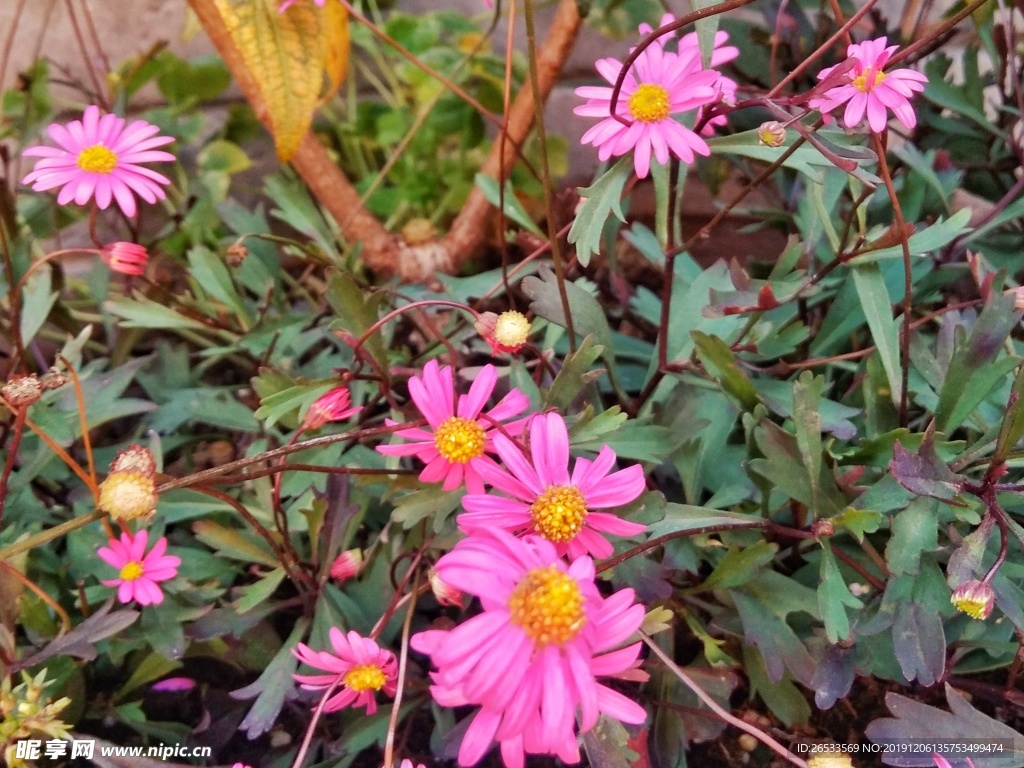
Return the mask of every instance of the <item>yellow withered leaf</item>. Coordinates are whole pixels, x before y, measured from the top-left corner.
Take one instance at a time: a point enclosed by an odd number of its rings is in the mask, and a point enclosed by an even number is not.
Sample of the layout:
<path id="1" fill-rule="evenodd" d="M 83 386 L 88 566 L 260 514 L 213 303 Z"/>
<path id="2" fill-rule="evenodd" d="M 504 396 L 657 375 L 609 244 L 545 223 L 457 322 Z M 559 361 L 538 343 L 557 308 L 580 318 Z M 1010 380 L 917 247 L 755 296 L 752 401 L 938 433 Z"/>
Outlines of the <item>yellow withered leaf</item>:
<path id="1" fill-rule="evenodd" d="M 326 102 L 336 94 L 346 74 L 350 47 L 349 15 L 347 9 L 339 2 L 327 2 L 323 9 L 323 28 L 325 36 L 325 61 L 324 66 L 328 80 L 327 91 L 322 100 Z"/>
<path id="2" fill-rule="evenodd" d="M 337 3 L 327 3 L 338 8 L 321 9 L 311 2 L 296 2 L 283 13 L 278 13 L 279 0 L 217 0 L 217 6 L 232 38 L 259 87 L 265 103 L 279 158 L 286 162 L 292 157 L 309 128 L 319 102 L 326 68 L 331 88 L 336 89 L 342 78 L 347 64 L 348 44 L 347 12 Z"/>

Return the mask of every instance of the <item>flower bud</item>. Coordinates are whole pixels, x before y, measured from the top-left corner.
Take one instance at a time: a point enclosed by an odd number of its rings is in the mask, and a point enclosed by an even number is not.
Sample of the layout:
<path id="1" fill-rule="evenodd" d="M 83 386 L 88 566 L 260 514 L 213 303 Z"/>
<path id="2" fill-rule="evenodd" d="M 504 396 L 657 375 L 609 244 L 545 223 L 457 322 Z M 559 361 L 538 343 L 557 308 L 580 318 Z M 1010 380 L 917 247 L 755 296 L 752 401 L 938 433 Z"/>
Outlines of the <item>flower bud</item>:
<path id="1" fill-rule="evenodd" d="M 36 374 L 22 375 L 15 374 L 0 389 L 0 395 L 14 408 L 24 408 L 39 400 L 43 392 L 43 387 Z"/>
<path id="2" fill-rule="evenodd" d="M 758 137 L 760 142 L 769 147 L 776 148 L 781 146 L 785 141 L 787 134 L 786 128 L 782 124 L 777 121 L 765 121 L 758 129 Z"/>
<path id="3" fill-rule="evenodd" d="M 147 478 L 153 478 L 156 468 L 154 457 L 149 449 L 135 444 L 133 444 L 118 453 L 110 466 L 110 473 L 127 472 L 136 472 Z"/>
<path id="4" fill-rule="evenodd" d="M 475 324 L 476 330 L 491 346 L 494 353 L 506 353 L 513 354 L 519 351 L 527 342 L 531 329 L 531 324 L 527 317 L 521 313 L 510 309 L 498 315 L 491 312 L 482 313 L 478 318 Z"/>
<path id="5" fill-rule="evenodd" d="M 975 580 L 970 580 L 958 586 L 954 591 L 951 597 L 952 604 L 960 611 L 977 620 L 985 621 L 992 612 L 995 601 L 995 595 L 991 586 L 986 582 Z"/>
<path id="6" fill-rule="evenodd" d="M 329 571 L 331 578 L 340 583 L 356 576 L 360 571 L 363 565 L 363 555 L 361 549 L 355 548 L 343 552 L 336 558 Z"/>
<path id="7" fill-rule="evenodd" d="M 137 471 L 119 471 L 109 475 L 100 486 L 100 498 L 97 506 L 116 520 L 123 521 L 135 519 L 149 514 L 154 511 L 158 498 L 153 479 Z"/>
<path id="8" fill-rule="evenodd" d="M 248 249 L 241 241 L 231 244 L 226 250 L 226 260 L 229 265 L 233 267 L 239 267 L 248 256 Z"/>
<path id="9" fill-rule="evenodd" d="M 463 606 L 463 594 L 440 579 L 434 568 L 430 568 L 428 578 L 432 591 L 439 604 L 443 606 L 456 606 L 460 608 Z"/>
<path id="10" fill-rule="evenodd" d="M 342 420 L 361 411 L 362 407 L 351 407 L 351 397 L 347 388 L 343 386 L 331 390 L 314 401 L 305 414 L 302 424 L 302 428 L 307 430 L 318 429 L 328 422 Z"/>
<path id="11" fill-rule="evenodd" d="M 129 242 L 119 241 L 103 246 L 101 257 L 111 270 L 131 276 L 141 276 L 144 272 L 149 256 L 147 251 L 143 246 Z"/>

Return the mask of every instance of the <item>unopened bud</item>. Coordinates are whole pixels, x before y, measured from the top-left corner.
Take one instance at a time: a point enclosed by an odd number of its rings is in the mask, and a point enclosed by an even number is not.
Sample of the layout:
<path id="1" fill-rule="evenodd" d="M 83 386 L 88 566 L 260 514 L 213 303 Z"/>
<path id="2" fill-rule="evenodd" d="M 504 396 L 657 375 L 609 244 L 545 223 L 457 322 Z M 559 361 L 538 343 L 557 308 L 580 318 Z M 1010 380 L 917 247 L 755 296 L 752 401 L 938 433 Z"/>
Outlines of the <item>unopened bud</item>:
<path id="1" fill-rule="evenodd" d="M 785 141 L 787 134 L 786 128 L 782 124 L 777 121 L 765 121 L 758 129 L 758 137 L 760 142 L 764 145 L 774 148 L 780 147 Z"/>
<path id="2" fill-rule="evenodd" d="M 226 250 L 225 258 L 228 264 L 233 267 L 237 267 L 241 265 L 243 261 L 247 258 L 249 252 L 247 247 L 240 240 L 230 245 Z"/>
<path id="3" fill-rule="evenodd" d="M 834 523 L 830 520 L 826 519 L 822 519 L 814 522 L 811 528 L 812 532 L 816 538 L 826 538 L 834 535 L 835 531 Z"/>
<path id="4" fill-rule="evenodd" d="M 970 580 L 962 584 L 955 589 L 951 597 L 952 604 L 960 611 L 974 619 L 983 621 L 988 618 L 994 608 L 995 596 L 993 589 L 987 582 L 976 580 Z"/>
<path id="5" fill-rule="evenodd" d="M 428 578 L 432 591 L 439 604 L 443 606 L 456 606 L 461 608 L 463 605 L 463 594 L 440 579 L 435 569 L 430 568 Z"/>
<path id="6" fill-rule="evenodd" d="M 341 583 L 357 575 L 363 566 L 363 555 L 361 549 L 355 548 L 341 553 L 335 560 L 330 569 L 330 576 L 339 583 Z"/>

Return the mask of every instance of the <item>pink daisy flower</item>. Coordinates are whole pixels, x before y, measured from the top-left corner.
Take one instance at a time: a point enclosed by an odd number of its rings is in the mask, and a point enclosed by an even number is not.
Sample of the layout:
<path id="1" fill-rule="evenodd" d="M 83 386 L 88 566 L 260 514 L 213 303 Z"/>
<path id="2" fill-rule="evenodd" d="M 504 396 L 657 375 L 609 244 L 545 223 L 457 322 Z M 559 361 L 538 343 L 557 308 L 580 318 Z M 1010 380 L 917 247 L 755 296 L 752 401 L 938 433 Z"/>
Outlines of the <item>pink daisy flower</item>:
<path id="1" fill-rule="evenodd" d="M 54 123 L 46 131 L 59 147 L 37 146 L 26 149 L 22 154 L 42 158 L 22 181 L 38 192 L 60 187 L 57 204 L 64 205 L 72 201 L 83 206 L 93 197 L 99 209 L 105 210 L 114 199 L 125 215 L 131 217 L 137 212 L 135 194 L 151 205 L 166 196 L 161 186 L 171 184 L 168 178 L 138 164 L 149 162 L 174 161 L 174 155 L 154 148 L 173 142 L 173 137 L 158 136 L 159 127 L 139 119 L 126 125 L 126 121 L 113 114 L 100 115 L 99 107 L 90 106 L 85 109 L 82 120 L 71 121 L 66 126 Z"/>
<path id="2" fill-rule="evenodd" d="M 604 599 L 596 589 L 593 559 L 584 556 L 567 565 L 550 542 L 536 536 L 517 538 L 497 529 L 463 539 L 436 564 L 440 577 L 455 588 L 479 597 L 484 611 L 451 630 L 429 630 L 411 637 L 412 648 L 430 656 L 436 671 L 431 673 L 433 698 L 443 707 L 479 705 L 466 731 L 457 758 L 461 766 L 476 764 L 495 741 L 500 744 L 502 757 L 507 768 L 522 768 L 525 754 L 554 754 L 567 763 L 579 762 L 576 730 L 578 712 L 581 733 L 591 730 L 601 714 L 635 725 L 646 720 L 645 710 L 627 697 L 596 681 L 597 677 L 635 674 L 640 642 L 618 648 L 635 633 L 644 618 L 644 606 L 634 603 L 634 591 L 625 588 Z"/>
<path id="3" fill-rule="evenodd" d="M 881 37 L 874 40 L 851 45 L 847 49 L 848 61 L 823 70 L 816 77 L 823 81 L 840 67 L 847 68 L 846 82 L 828 89 L 823 95 L 810 100 L 809 107 L 828 113 L 846 103 L 843 120 L 847 128 L 855 128 L 866 114 L 871 131 L 878 133 L 884 131 L 888 120 L 887 109 L 891 109 L 896 118 L 909 130 L 916 126 L 916 115 L 909 100 L 916 92 L 923 91 L 928 79 L 925 75 L 914 70 L 904 68 L 883 72 L 886 63 L 899 46 L 887 46 L 887 38 Z"/>
<path id="4" fill-rule="evenodd" d="M 702 68 L 699 52 L 688 46 L 678 53 L 667 52 L 661 45 L 652 45 L 642 52 L 625 78 L 614 117 L 611 113 L 612 87 L 588 86 L 576 88 L 576 94 L 588 101 L 573 110 L 579 116 L 603 118 L 583 135 L 580 143 L 596 145 L 601 162 L 634 150 L 634 165 L 638 177 L 645 178 L 649 172 L 652 152 L 658 163 L 667 164 L 671 153 L 687 162 L 693 162 L 694 153 L 707 156 L 711 151 L 703 139 L 671 116 L 713 103 L 720 98 L 719 73 Z M 599 74 L 613 86 L 623 65 L 617 59 L 607 58 L 594 62 Z"/>
<path id="5" fill-rule="evenodd" d="M 325 705 L 323 712 L 333 712 L 348 706 L 365 707 L 369 716 L 377 711 L 376 692 L 381 690 L 390 697 L 396 693 L 397 661 L 393 653 L 380 648 L 373 639 L 361 637 L 356 631 L 349 631 L 346 636 L 337 628 L 331 627 L 329 635 L 331 644 L 335 652 L 315 651 L 303 643 L 299 643 L 293 653 L 300 662 L 329 673 L 324 675 L 307 675 L 293 674 L 293 678 L 307 690 L 325 690 L 341 677 L 341 690 L 330 698 Z"/>
<path id="6" fill-rule="evenodd" d="M 454 376 L 451 366 L 439 367 L 436 360 L 431 360 L 424 367 L 422 377 L 412 377 L 409 382 L 410 396 L 428 422 L 429 430 L 414 428 L 397 431 L 398 436 L 415 442 L 405 445 L 381 445 L 376 449 L 385 455 L 400 456 L 416 456 L 427 465 L 418 477 L 421 481 L 431 483 L 443 481 L 443 490 L 449 491 L 458 487 L 464 479 L 469 492 L 483 493 L 484 488 L 479 472 L 480 467 L 491 461 L 483 454 L 491 450 L 497 425 L 521 414 L 530 405 L 527 396 L 517 389 L 513 389 L 490 411 L 483 410 L 493 391 L 497 380 L 497 369 L 490 364 L 482 368 L 466 395 L 454 396 Z M 523 420 L 503 425 L 505 431 L 514 435 L 522 430 Z M 397 424 L 389 419 L 387 425 Z"/>
<path id="7" fill-rule="evenodd" d="M 164 595 L 157 583 L 174 578 L 181 563 L 180 557 L 165 554 L 168 543 L 166 537 L 159 538 L 147 555 L 146 550 L 148 534 L 144 529 L 133 536 L 126 532 L 121 534 L 119 540 L 110 540 L 107 547 L 100 548 L 97 553 L 106 563 L 119 571 L 116 579 L 100 580 L 103 585 L 119 587 L 117 595 L 120 602 L 126 604 L 134 600 L 143 606 L 162 603 Z"/>
<path id="8" fill-rule="evenodd" d="M 305 413 L 302 424 L 303 429 L 310 430 L 317 429 L 329 422 L 343 420 L 361 411 L 363 407 L 351 407 L 351 396 L 349 390 L 342 385 L 326 393 L 315 400 Z"/>
<path id="9" fill-rule="evenodd" d="M 729 37 L 726 31 L 717 31 L 714 39 L 710 65 L 716 68 L 733 60 L 739 56 L 739 48 L 727 44 Z M 723 101 L 729 104 L 734 104 L 738 85 L 736 81 L 718 72 L 717 86 L 719 90 L 719 98 L 715 101 Z M 681 53 L 694 50 L 700 58 L 699 39 L 696 32 L 691 32 L 679 39 L 677 51 Z M 719 115 L 710 119 L 701 130 L 702 135 L 713 135 L 716 127 L 723 126 L 727 123 L 726 115 Z M 643 22 L 639 27 L 640 34 L 645 37 L 655 30 L 649 25 Z M 674 35 L 666 35 L 659 38 L 656 44 L 664 48 L 667 43 L 676 38 Z M 672 14 L 664 14 L 658 26 L 664 26 L 676 19 Z M 698 110 L 697 121 L 701 119 L 705 106 Z"/>
<path id="10" fill-rule="evenodd" d="M 598 559 L 612 555 L 613 547 L 600 533 L 630 536 L 646 531 L 646 526 L 624 520 L 616 515 L 592 510 L 623 506 L 638 498 L 646 487 L 642 467 L 637 465 L 609 474 L 616 460 L 614 450 L 604 445 L 594 461 L 578 457 L 570 478 L 568 430 L 562 417 L 556 413 L 534 415 L 530 422 L 530 448 L 532 461 L 528 459 L 512 440 L 500 434 L 494 437 L 494 448 L 508 469 L 492 464 L 481 465 L 479 470 L 484 482 L 508 496 L 470 493 L 461 501 L 467 511 L 458 517 L 459 528 L 469 534 L 495 527 L 515 533 L 538 534 L 554 544 L 559 554 L 575 558 L 587 553 Z"/>

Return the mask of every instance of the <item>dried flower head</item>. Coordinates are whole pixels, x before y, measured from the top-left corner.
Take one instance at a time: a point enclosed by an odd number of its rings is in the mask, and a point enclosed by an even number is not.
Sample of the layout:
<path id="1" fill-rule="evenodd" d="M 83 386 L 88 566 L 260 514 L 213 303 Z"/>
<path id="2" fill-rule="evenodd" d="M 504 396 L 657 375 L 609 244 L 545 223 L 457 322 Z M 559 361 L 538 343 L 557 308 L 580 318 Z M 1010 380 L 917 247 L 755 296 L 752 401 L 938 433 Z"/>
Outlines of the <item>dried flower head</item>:
<path id="1" fill-rule="evenodd" d="M 65 385 L 71 379 L 67 374 L 55 368 L 52 368 L 40 377 L 40 382 L 44 390 L 50 390 L 59 388 Z"/>
<path id="2" fill-rule="evenodd" d="M 123 241 L 119 241 L 105 245 L 102 249 L 100 256 L 112 271 L 131 276 L 143 276 L 149 257 L 147 249 L 139 244 Z"/>
<path id="3" fill-rule="evenodd" d="M 762 145 L 774 148 L 782 146 L 785 141 L 787 133 L 785 127 L 777 121 L 766 121 L 759 126 L 758 131 L 758 138 Z"/>
<path id="4" fill-rule="evenodd" d="M 970 580 L 958 586 L 954 591 L 951 597 L 952 604 L 960 611 L 977 620 L 986 620 L 992 612 L 995 602 L 995 594 L 989 583 L 977 580 Z"/>
<path id="5" fill-rule="evenodd" d="M 527 343 L 531 330 L 531 325 L 529 319 L 519 311 L 509 310 L 498 314 L 491 312 L 481 313 L 475 323 L 475 329 L 490 345 L 495 354 L 504 353 L 513 354 L 519 351 Z"/>
<path id="6" fill-rule="evenodd" d="M 42 395 L 44 389 L 42 384 L 35 374 L 21 375 L 15 374 L 0 389 L 0 393 L 13 408 L 24 408 L 38 401 Z"/>
<path id="7" fill-rule="evenodd" d="M 154 511 L 158 498 L 153 478 L 137 471 L 121 471 L 110 474 L 100 486 L 99 508 L 116 520 L 123 521 L 135 519 L 149 514 Z"/>
<path id="8" fill-rule="evenodd" d="M 156 465 L 152 452 L 147 448 L 133 443 L 127 448 L 118 452 L 110 466 L 110 473 L 127 472 L 137 472 L 148 478 L 152 478 L 156 470 Z"/>

